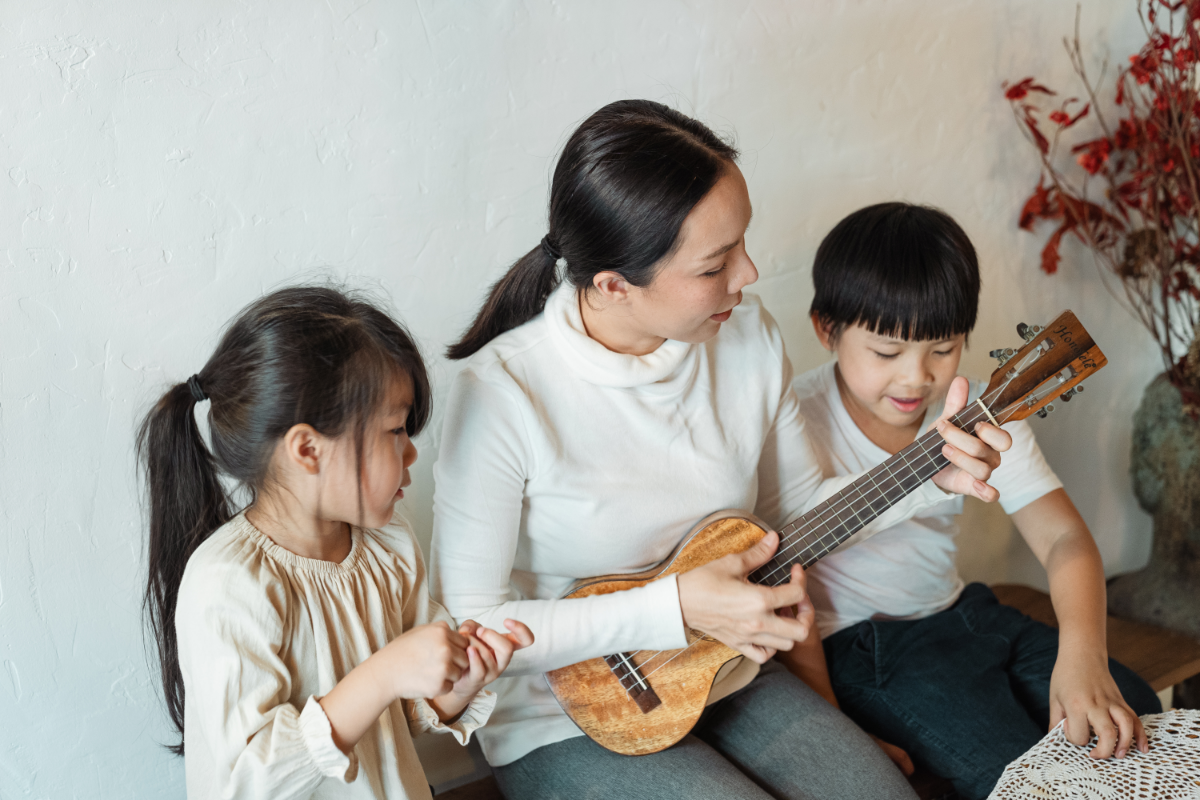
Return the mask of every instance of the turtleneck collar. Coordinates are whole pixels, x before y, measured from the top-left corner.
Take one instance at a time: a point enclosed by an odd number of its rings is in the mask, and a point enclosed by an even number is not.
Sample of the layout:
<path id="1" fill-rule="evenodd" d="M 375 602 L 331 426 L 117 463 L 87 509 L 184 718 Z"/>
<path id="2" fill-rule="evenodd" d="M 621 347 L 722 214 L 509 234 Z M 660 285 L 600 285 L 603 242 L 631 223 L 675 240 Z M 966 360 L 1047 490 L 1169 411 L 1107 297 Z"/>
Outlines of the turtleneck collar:
<path id="1" fill-rule="evenodd" d="M 579 306 L 580 299 L 577 289 L 567 281 L 563 281 L 548 298 L 544 311 L 551 338 L 565 360 L 580 377 L 592 384 L 617 388 L 629 388 L 656 383 L 671 377 L 679 368 L 693 348 L 691 344 L 668 339 L 654 351 L 642 356 L 617 353 L 609 350 L 587 335 Z"/>

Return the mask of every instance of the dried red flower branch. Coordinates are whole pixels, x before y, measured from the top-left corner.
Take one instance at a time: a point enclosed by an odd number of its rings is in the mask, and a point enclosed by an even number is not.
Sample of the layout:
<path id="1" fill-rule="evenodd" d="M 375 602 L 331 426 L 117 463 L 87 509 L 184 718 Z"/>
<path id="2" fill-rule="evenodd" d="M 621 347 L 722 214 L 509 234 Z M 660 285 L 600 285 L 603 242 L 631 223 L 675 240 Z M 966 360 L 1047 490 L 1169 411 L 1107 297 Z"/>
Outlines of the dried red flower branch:
<path id="1" fill-rule="evenodd" d="M 1041 267 L 1048 274 L 1057 272 L 1063 238 L 1074 237 L 1093 253 L 1107 284 L 1151 333 L 1160 348 L 1169 377 L 1183 391 L 1194 416 L 1200 414 L 1200 238 L 1200 0 L 1138 0 L 1138 10 L 1148 41 L 1117 74 L 1114 99 L 1120 118 L 1114 131 L 1107 123 L 1097 102 L 1097 86 L 1088 77 L 1080 42 L 1078 12 L 1074 39 L 1063 40 L 1072 65 L 1086 91 L 1088 102 L 1078 111 L 1070 110 L 1079 100 L 1073 97 L 1052 108 L 1041 105 L 1058 94 L 1031 77 L 1002 86 L 1021 130 L 1036 148 L 1042 169 L 1037 187 L 1023 205 L 1018 226 L 1032 232 L 1039 223 L 1050 222 L 1055 226 L 1042 252 Z M 1085 119 L 1094 120 L 1098 135 L 1069 148 L 1082 172 L 1074 182 L 1060 164 L 1063 133 Z M 1089 199 L 1094 182 L 1100 181 L 1100 198 Z"/>

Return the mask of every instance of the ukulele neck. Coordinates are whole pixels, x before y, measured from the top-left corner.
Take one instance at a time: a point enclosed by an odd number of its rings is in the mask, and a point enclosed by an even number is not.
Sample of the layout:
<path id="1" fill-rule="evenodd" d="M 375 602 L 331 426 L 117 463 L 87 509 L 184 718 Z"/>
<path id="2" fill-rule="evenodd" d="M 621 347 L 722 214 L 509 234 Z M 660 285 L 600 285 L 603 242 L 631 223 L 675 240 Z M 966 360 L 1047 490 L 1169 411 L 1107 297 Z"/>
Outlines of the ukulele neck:
<path id="1" fill-rule="evenodd" d="M 933 429 L 828 499 L 779 530 L 780 542 L 774 557 L 748 576 L 752 582 L 776 586 L 789 580 L 791 565 L 798 564 L 806 568 L 835 549 L 947 466 L 949 462 L 941 452 L 944 441 L 937 429 Z M 974 403 L 949 420 L 955 426 L 971 432 L 977 422 L 988 420 L 988 414 L 979 403 Z"/>

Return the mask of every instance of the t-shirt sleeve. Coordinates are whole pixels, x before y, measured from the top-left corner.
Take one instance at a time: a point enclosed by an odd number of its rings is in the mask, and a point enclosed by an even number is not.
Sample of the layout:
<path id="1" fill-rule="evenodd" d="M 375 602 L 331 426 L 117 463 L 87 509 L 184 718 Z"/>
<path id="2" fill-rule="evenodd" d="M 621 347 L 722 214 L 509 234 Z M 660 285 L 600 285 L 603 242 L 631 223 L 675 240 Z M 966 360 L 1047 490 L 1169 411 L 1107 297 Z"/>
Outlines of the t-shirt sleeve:
<path id="1" fill-rule="evenodd" d="M 181 585 L 175 616 L 180 665 L 188 697 L 188 741 L 200 735 L 214 756 L 222 798 L 308 798 L 323 781 L 353 782 L 358 772 L 355 756 L 343 754 L 333 741 L 331 726 L 316 698 L 309 697 L 302 710 L 289 702 L 293 681 L 280 655 L 284 636 L 283 605 L 270 586 L 263 586 L 236 564 L 206 563 L 188 571 Z"/>
<path id="2" fill-rule="evenodd" d="M 861 475 L 826 477 L 823 473 L 806 431 L 806 422 L 800 410 L 800 404 L 792 385 L 793 371 L 776 324 L 764 310 L 770 346 L 776 354 L 776 367 L 781 373 L 780 396 L 777 410 L 763 445 L 758 468 L 759 487 L 755 514 L 777 530 L 857 480 Z M 929 507 L 953 497 L 930 481 L 926 482 L 856 533 L 849 543 L 859 541 L 909 518 Z"/>
<path id="3" fill-rule="evenodd" d="M 988 482 L 1000 492 L 999 502 L 1007 514 L 1011 514 L 1052 491 L 1062 487 L 1062 483 L 1047 462 L 1038 445 L 1032 429 L 1026 420 L 1005 423 L 1002 428 L 1012 436 L 1012 447 L 1001 455 L 1001 464 L 993 473 Z"/>
<path id="4" fill-rule="evenodd" d="M 469 368 L 458 375 L 450 391 L 435 476 L 433 549 L 430 560 L 435 593 L 457 620 L 471 619 L 496 630 L 504 630 L 503 619 L 510 618 L 525 622 L 536 637 L 533 646 L 517 651 L 506 674 L 518 675 L 542 672 L 610 653 L 644 649 L 673 649 L 687 645 L 674 575 L 639 588 L 592 597 L 567 599 L 526 599 L 518 595 L 510 580 L 519 543 L 526 482 L 538 469 L 527 427 L 536 412 L 514 383 L 502 376 L 485 380 Z"/>

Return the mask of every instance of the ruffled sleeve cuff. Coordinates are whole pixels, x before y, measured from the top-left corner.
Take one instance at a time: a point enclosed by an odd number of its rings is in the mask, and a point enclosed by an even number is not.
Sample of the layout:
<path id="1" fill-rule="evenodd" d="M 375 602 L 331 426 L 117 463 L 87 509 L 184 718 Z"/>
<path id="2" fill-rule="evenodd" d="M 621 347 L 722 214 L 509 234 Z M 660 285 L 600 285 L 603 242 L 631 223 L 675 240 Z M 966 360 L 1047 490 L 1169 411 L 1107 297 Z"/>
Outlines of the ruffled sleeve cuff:
<path id="1" fill-rule="evenodd" d="M 481 690 L 453 723 L 448 724 L 444 723 L 430 705 L 423 699 L 411 701 L 408 714 L 410 722 L 410 728 L 414 734 L 423 732 L 444 733 L 450 732 L 461 746 L 469 742 L 471 733 L 486 724 L 496 704 L 497 698 L 495 693 L 485 690 Z"/>
<path id="2" fill-rule="evenodd" d="M 322 775 L 347 783 L 353 782 L 357 778 L 358 762 L 353 750 L 349 755 L 342 752 L 333 740 L 331 725 L 317 697 L 310 696 L 299 718 L 299 726 L 303 741 L 315 765 Z"/>

